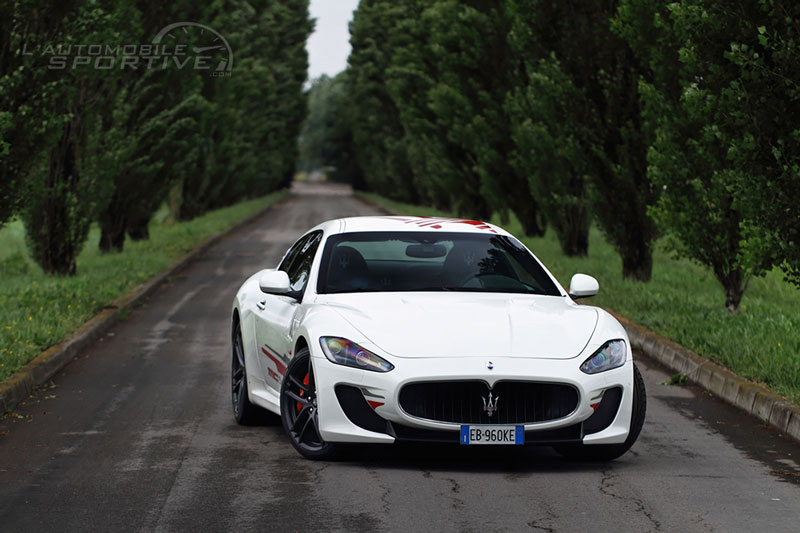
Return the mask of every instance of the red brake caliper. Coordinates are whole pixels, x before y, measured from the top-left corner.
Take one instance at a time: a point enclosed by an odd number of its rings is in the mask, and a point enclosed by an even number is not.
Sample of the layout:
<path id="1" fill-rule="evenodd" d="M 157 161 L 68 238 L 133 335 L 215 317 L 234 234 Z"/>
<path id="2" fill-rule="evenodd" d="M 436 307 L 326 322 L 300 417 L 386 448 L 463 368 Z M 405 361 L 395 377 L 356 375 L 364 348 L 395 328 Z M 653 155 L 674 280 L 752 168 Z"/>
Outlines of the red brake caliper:
<path id="1" fill-rule="evenodd" d="M 307 386 L 308 386 L 309 382 L 309 374 L 307 373 L 304 378 L 303 380 L 303 384 Z M 302 405 L 300 402 L 296 402 L 296 408 L 298 415 L 302 409 Z M 301 390 L 299 392 L 299 396 L 303 397 L 304 396 L 304 392 L 305 391 Z"/>

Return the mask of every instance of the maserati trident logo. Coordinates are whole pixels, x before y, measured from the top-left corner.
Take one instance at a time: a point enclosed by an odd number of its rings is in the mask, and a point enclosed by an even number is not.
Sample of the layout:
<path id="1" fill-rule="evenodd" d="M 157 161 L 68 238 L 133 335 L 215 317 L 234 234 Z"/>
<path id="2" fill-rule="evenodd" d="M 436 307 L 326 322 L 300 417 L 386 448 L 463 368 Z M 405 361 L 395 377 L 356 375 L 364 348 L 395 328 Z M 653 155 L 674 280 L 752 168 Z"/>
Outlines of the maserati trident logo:
<path id="1" fill-rule="evenodd" d="M 490 418 L 497 411 L 497 407 L 500 397 L 498 396 L 493 398 L 491 391 L 488 396 L 488 402 L 486 397 L 482 397 L 484 406 L 483 409 L 487 414 Z"/>

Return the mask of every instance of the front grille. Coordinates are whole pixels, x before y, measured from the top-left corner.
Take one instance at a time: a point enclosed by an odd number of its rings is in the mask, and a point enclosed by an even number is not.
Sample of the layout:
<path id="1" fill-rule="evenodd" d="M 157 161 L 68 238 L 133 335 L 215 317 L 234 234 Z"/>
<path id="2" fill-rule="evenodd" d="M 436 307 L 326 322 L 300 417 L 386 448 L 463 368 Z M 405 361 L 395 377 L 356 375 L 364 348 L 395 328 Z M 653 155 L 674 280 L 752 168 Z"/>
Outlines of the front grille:
<path id="1" fill-rule="evenodd" d="M 401 390 L 399 399 L 402 409 L 411 416 L 434 421 L 464 424 L 524 424 L 542 422 L 560 419 L 569 415 L 577 408 L 579 397 L 576 389 L 570 385 L 547 383 L 516 381 L 503 381 L 496 383 L 491 390 L 484 381 L 449 381 L 447 382 L 424 382 L 408 384 Z M 488 403 L 490 392 L 496 409 L 490 417 L 484 402 Z"/>

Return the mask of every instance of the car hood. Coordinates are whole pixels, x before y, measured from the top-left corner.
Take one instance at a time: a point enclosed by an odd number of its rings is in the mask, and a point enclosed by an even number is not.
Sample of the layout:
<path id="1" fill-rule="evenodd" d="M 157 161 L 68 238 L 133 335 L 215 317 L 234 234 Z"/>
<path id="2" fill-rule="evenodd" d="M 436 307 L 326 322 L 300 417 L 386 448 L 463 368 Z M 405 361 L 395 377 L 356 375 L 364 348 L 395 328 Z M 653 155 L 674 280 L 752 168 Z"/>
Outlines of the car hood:
<path id="1" fill-rule="evenodd" d="M 594 308 L 575 305 L 565 297 L 525 295 L 462 293 L 363 293 L 327 295 L 320 302 L 337 313 L 359 331 L 369 341 L 390 355 L 411 358 L 436 357 L 513 357 L 567 359 L 577 357 L 587 345 L 597 324 L 598 314 Z"/>

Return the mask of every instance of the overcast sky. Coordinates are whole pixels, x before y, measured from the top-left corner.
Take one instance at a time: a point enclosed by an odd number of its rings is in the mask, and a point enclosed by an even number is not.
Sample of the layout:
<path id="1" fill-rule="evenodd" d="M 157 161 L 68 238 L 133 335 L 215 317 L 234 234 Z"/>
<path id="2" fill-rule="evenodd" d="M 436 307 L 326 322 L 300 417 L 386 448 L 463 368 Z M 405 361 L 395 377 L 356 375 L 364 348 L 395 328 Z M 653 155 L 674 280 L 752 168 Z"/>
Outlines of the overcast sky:
<path id="1" fill-rule="evenodd" d="M 345 69 L 350 51 L 349 36 L 349 22 L 352 18 L 352 13 L 358 4 L 358 0 L 310 0 L 310 13 L 312 18 L 316 19 L 315 33 L 311 35 L 307 45 L 310 66 L 309 71 L 309 79 L 313 79 L 324 73 L 333 76 Z"/>

